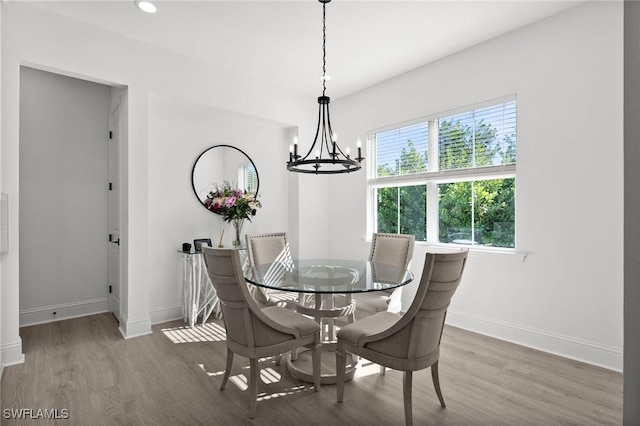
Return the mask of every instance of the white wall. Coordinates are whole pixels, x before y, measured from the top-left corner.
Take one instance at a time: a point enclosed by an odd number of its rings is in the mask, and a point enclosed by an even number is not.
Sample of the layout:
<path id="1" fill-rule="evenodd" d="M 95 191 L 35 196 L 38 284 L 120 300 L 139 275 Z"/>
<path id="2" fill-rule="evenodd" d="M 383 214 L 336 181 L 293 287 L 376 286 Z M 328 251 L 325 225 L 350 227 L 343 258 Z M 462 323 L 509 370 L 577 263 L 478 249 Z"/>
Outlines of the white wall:
<path id="1" fill-rule="evenodd" d="M 20 326 L 107 311 L 107 281 L 108 189 L 108 126 L 110 102 L 110 88 L 103 85 L 33 69 L 21 67 L 20 118 L 20 191 L 26 195 L 20 198 Z"/>
<path id="2" fill-rule="evenodd" d="M 363 138 L 369 130 L 511 94 L 517 94 L 518 120 L 518 141 L 516 209 L 517 254 L 472 253 L 462 283 L 449 309 L 448 323 L 618 370 L 622 368 L 623 245 L 622 139 L 622 4 L 618 2 L 594 2 L 577 7 L 335 102 L 332 117 L 343 142 Z M 360 173 L 331 181 L 331 250 L 336 256 L 366 255 L 366 173 Z M 419 276 L 427 246 L 417 244 L 412 269 Z"/>
<path id="3" fill-rule="evenodd" d="M 155 117 L 154 94 L 174 99 L 183 99 L 210 107 L 244 114 L 303 129 L 310 127 L 309 121 L 313 121 L 315 105 L 307 106 L 307 99 L 278 91 L 268 84 L 239 74 L 229 74 L 184 57 L 45 11 L 28 3 L 3 3 L 2 24 L 2 191 L 10 196 L 9 222 L 12 229 L 19 228 L 18 206 L 20 197 L 18 160 L 19 136 L 19 65 L 26 65 L 126 88 L 127 113 L 123 120 L 129 132 L 123 136 L 122 168 L 123 206 L 126 212 L 121 224 L 122 299 L 123 303 L 121 329 L 123 335 L 130 337 L 150 332 L 151 319 L 150 306 L 161 311 L 165 302 L 171 304 L 171 298 L 151 301 L 157 289 L 150 278 L 156 265 L 149 244 L 161 235 L 152 224 L 159 224 L 166 233 L 165 218 L 156 210 L 149 193 L 155 188 L 152 178 L 160 169 L 156 164 L 158 152 L 149 139 L 159 121 Z M 10 232 L 10 252 L 2 261 L 2 341 L 0 345 L 4 365 L 22 361 L 18 314 L 19 296 L 19 240 L 16 232 Z M 276 170 L 276 177 L 287 158 L 288 142 L 283 141 L 281 160 L 269 163 L 257 162 L 262 182 L 269 179 L 269 169 Z M 281 196 L 278 188 L 273 195 L 266 193 L 266 183 L 263 200 L 265 206 L 281 207 L 287 213 L 288 199 L 297 195 L 286 193 L 285 199 L 269 199 Z M 203 208 L 198 217 L 182 217 L 185 222 L 201 222 L 199 230 L 211 229 L 212 218 Z M 186 176 L 179 171 L 172 175 L 175 163 L 166 171 L 173 181 L 188 180 L 190 168 L 197 152 L 188 160 Z M 167 235 L 167 246 L 175 247 L 187 236 L 186 232 L 178 236 Z M 292 238 L 297 240 L 297 229 L 289 227 Z M 160 292 L 170 294 L 173 289 L 164 289 Z M 192 195 L 187 184 L 185 194 Z M 304 219 L 313 222 L 313 214 Z M 203 147 L 210 141 L 200 141 Z"/>
<path id="4" fill-rule="evenodd" d="M 243 230 L 244 234 L 280 231 L 288 231 L 288 175 L 283 161 L 288 153 L 285 125 L 276 122 L 155 95 L 150 96 L 149 109 L 149 162 L 149 250 L 151 262 L 150 275 L 150 304 L 152 323 L 180 317 L 180 305 L 182 274 L 182 256 L 177 251 L 183 242 L 192 243 L 195 238 L 211 238 L 213 243 L 217 245 L 221 229 L 225 231 L 223 242 L 229 248 L 233 235 L 232 226 L 223 222 L 222 217 L 206 210 L 198 201 L 191 187 L 191 171 L 196 158 L 206 149 L 214 145 L 226 144 L 234 146 L 245 152 L 255 163 L 260 179 L 260 193 L 263 205 L 251 222 L 245 223 Z"/>

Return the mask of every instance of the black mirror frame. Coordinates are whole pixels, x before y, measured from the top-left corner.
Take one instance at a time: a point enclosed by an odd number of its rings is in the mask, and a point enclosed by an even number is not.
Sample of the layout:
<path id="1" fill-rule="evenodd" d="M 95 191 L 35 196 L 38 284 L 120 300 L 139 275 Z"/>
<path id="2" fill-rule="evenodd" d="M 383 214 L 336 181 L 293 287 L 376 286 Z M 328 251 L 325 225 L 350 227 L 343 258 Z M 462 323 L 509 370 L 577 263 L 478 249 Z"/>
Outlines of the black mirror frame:
<path id="1" fill-rule="evenodd" d="M 234 146 L 226 144 L 218 144 L 210 147 L 203 151 L 196 159 L 193 165 L 191 173 L 191 179 L 192 187 L 194 194 L 196 198 L 205 209 L 210 212 L 214 214 L 218 214 L 207 208 L 202 200 L 200 200 L 197 190 L 196 191 L 194 180 L 195 168 L 199 161 L 202 156 L 212 149 L 217 148 L 223 147 L 235 149 L 241 153 L 250 161 L 253 166 L 256 173 L 257 182 L 255 195 L 257 197 L 259 193 L 260 181 L 259 173 L 257 168 L 251 157 L 242 150 Z"/>

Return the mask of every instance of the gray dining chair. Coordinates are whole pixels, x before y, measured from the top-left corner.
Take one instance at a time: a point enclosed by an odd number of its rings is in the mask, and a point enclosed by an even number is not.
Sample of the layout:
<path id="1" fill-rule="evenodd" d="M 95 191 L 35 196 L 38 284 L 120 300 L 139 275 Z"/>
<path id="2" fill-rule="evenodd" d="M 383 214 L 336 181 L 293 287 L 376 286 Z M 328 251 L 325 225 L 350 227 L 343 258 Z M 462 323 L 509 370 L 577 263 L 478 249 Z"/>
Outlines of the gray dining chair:
<path id="1" fill-rule="evenodd" d="M 379 312 L 388 311 L 392 297 L 396 302 L 392 308 L 397 312 L 401 307 L 401 288 L 395 289 L 363 292 L 344 295 L 334 295 L 335 306 L 346 307 L 352 304 L 354 308 L 346 317 L 346 321 L 341 319 L 337 321 L 338 325 L 342 326 L 348 323 L 363 319 Z M 368 260 L 373 262 L 396 266 L 407 269 L 413 255 L 415 243 L 415 236 L 406 234 L 374 233 L 372 237 L 371 249 Z"/>
<path id="2" fill-rule="evenodd" d="M 415 243 L 415 235 L 380 233 L 373 233 L 369 261 L 401 267 L 406 269 L 409 265 L 413 255 Z M 394 289 L 371 292 L 359 293 L 352 294 L 356 306 L 355 315 L 355 319 L 358 320 L 368 317 L 379 312 L 387 311 Z M 401 289 L 397 289 L 394 296 L 399 302 Z"/>
<path id="3" fill-rule="evenodd" d="M 280 354 L 301 347 L 310 347 L 312 357 L 313 377 L 315 392 L 320 390 L 320 327 L 315 321 L 288 309 L 277 306 L 269 306 L 261 309 L 250 294 L 244 279 L 241 260 L 238 250 L 203 247 L 202 250 L 208 274 L 220 300 L 226 334 L 227 358 L 225 371 L 220 390 L 224 390 L 232 368 L 234 353 L 250 359 L 250 370 L 248 382 L 249 396 L 249 418 L 255 417 L 257 401 L 257 394 L 259 378 L 258 363 L 259 358 L 274 356 L 279 358 Z"/>
<path id="4" fill-rule="evenodd" d="M 292 265 L 292 260 L 286 232 L 277 232 L 273 233 L 255 234 L 245 236 L 250 267 L 261 264 L 280 261 L 284 270 Z M 298 293 L 262 288 L 254 285 L 250 285 L 252 294 L 261 305 L 266 306 L 279 306 L 291 309 L 295 309 L 298 299 Z"/>
<path id="5" fill-rule="evenodd" d="M 446 406 L 440 389 L 438 369 L 440 343 L 446 314 L 451 298 L 459 285 L 466 262 L 468 249 L 457 252 L 442 254 L 427 253 L 421 279 L 414 300 L 404 315 L 385 311 L 347 325 L 340 330 L 337 335 L 336 365 L 337 371 L 337 402 L 343 402 L 345 377 L 346 353 L 354 354 L 386 367 L 404 372 L 403 389 L 405 420 L 406 425 L 412 425 L 412 372 L 430 367 L 435 391 L 442 407 Z"/>

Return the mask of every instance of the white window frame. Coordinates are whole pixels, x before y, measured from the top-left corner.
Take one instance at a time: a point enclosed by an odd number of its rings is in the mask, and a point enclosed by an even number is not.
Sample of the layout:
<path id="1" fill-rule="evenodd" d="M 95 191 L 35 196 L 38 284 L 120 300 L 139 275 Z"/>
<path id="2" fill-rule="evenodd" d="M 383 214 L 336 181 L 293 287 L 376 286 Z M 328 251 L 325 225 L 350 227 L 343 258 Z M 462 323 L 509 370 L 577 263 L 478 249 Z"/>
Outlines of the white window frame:
<path id="1" fill-rule="evenodd" d="M 368 239 L 377 228 L 377 209 L 376 188 L 422 185 L 427 185 L 427 220 L 426 229 L 427 241 L 416 241 L 417 244 L 438 245 L 453 247 L 462 247 L 457 244 L 439 242 L 439 210 L 438 185 L 443 183 L 464 182 L 512 178 L 516 179 L 517 149 L 516 145 L 516 164 L 449 170 L 442 171 L 438 170 L 438 119 L 490 106 L 517 100 L 516 94 L 506 96 L 408 121 L 375 129 L 367 132 L 366 144 L 368 153 L 367 164 L 368 177 L 367 184 L 367 233 Z M 424 122 L 428 122 L 428 172 L 396 176 L 376 177 L 376 134 L 386 131 L 405 127 Z M 495 247 L 464 245 L 470 249 L 492 251 L 515 252 L 517 245 L 517 235 L 514 235 L 514 248 Z M 516 130 L 518 127 L 516 112 Z"/>

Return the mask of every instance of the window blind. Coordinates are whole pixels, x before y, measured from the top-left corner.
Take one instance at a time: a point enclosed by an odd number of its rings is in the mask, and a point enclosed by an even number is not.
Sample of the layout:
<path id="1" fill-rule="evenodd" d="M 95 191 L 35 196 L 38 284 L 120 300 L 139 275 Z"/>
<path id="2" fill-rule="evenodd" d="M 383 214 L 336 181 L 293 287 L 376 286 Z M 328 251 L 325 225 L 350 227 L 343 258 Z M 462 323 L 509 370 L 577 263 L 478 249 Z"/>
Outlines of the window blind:
<path id="1" fill-rule="evenodd" d="M 428 123 L 424 122 L 408 126 L 381 132 L 375 135 L 376 151 L 376 177 L 405 175 L 423 172 L 427 171 L 428 159 Z"/>
<path id="2" fill-rule="evenodd" d="M 443 117 L 438 120 L 438 130 L 439 170 L 446 170 L 515 164 L 516 160 L 516 101 L 510 101 L 501 104 L 477 109 L 458 114 Z"/>

